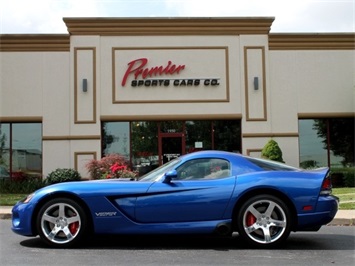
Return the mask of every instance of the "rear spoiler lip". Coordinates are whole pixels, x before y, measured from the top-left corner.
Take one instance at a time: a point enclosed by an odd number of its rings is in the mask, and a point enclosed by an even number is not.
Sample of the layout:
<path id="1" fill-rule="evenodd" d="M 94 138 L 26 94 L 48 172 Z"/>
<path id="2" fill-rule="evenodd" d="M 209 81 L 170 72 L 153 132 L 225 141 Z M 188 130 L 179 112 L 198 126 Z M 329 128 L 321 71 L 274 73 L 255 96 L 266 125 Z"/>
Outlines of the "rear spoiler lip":
<path id="1" fill-rule="evenodd" d="M 305 171 L 316 172 L 329 171 L 329 167 L 318 167 L 320 168 L 310 169 L 305 169 Z"/>
<path id="2" fill-rule="evenodd" d="M 320 174 L 324 174 L 324 176 L 327 176 L 330 172 L 330 168 L 328 167 L 319 167 L 321 168 L 309 169 L 302 169 L 303 172 L 315 173 L 315 174 L 319 173 Z"/>

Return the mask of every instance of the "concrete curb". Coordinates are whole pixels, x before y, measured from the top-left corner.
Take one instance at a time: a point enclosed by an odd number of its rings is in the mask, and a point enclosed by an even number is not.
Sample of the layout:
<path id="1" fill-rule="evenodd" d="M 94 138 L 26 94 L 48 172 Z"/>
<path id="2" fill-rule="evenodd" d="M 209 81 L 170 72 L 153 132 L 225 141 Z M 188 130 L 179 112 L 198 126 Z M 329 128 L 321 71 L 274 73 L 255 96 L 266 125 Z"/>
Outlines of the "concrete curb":
<path id="1" fill-rule="evenodd" d="M 337 218 L 333 219 L 328 225 L 331 226 L 354 226 L 355 224 L 355 219 L 353 218 L 354 219 L 342 218 Z"/>
<path id="2" fill-rule="evenodd" d="M 12 214 L 10 213 L 0 213 L 0 219 L 11 219 L 12 218 Z"/>

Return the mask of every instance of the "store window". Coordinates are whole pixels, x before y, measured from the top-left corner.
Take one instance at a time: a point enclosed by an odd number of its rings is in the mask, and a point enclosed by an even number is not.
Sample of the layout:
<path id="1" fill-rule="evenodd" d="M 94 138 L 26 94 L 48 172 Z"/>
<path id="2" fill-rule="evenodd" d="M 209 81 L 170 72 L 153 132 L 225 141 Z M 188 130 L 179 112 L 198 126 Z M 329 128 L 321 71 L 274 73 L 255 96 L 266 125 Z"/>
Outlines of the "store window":
<path id="1" fill-rule="evenodd" d="M 354 118 L 332 118 L 330 119 L 305 119 L 299 120 L 299 135 L 300 157 L 300 166 L 303 168 L 311 168 L 327 166 L 333 169 L 340 168 L 351 167 L 355 167 L 354 158 Z"/>
<path id="2" fill-rule="evenodd" d="M 241 153 L 241 124 L 240 120 L 219 120 L 213 122 L 214 148 L 216 150 L 220 150 Z"/>
<path id="3" fill-rule="evenodd" d="M 42 170 L 42 127 L 41 123 L 0 123 L 0 175 L 1 179 L 22 180 L 28 177 L 34 177 L 41 176 Z"/>
<path id="4" fill-rule="evenodd" d="M 163 133 L 176 133 L 183 132 L 184 122 L 185 121 L 162 121 L 164 122 L 160 122 L 160 132 Z"/>
<path id="5" fill-rule="evenodd" d="M 157 122 L 153 121 L 135 121 L 131 123 L 131 158 L 132 166 L 134 170 L 138 171 L 140 177 L 143 175 L 159 166 L 158 141 L 158 131 Z"/>
<path id="6" fill-rule="evenodd" d="M 218 120 L 214 121 L 186 121 L 186 153 L 187 153 L 199 150 L 207 150 L 211 149 L 216 150 L 220 150 L 234 152 L 241 152 L 241 125 L 240 120 Z"/>
<path id="7" fill-rule="evenodd" d="M 121 122 L 106 122 L 102 124 L 102 155 L 105 156 L 109 154 L 116 153 L 123 155 L 130 161 L 132 169 L 138 171 L 140 176 L 158 167 L 158 166 L 184 154 L 202 150 L 216 149 L 237 152 L 241 151 L 241 139 L 240 120 L 220 120 L 216 121 L 206 120 L 196 121 L 143 121 Z"/>
<path id="8" fill-rule="evenodd" d="M 116 154 L 120 154 L 128 158 L 130 157 L 130 122 L 105 122 L 102 127 L 102 150 L 103 156 L 116 153 Z"/>
<path id="9" fill-rule="evenodd" d="M 185 135 L 186 139 L 186 143 L 185 150 L 186 148 L 186 153 L 189 153 L 200 150 L 207 150 L 212 149 L 212 144 L 213 140 L 212 136 L 212 122 L 210 121 L 186 121 L 186 133 Z"/>

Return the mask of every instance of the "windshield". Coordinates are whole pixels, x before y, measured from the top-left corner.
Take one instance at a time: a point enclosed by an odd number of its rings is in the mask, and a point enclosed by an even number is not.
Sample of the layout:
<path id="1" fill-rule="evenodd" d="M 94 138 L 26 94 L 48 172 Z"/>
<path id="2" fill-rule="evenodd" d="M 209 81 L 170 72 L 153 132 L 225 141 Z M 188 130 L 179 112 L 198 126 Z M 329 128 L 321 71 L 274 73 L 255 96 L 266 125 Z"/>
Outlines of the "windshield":
<path id="1" fill-rule="evenodd" d="M 142 176 L 140 180 L 138 181 L 155 181 L 161 177 L 162 177 L 162 175 L 171 170 L 174 166 L 180 162 L 181 161 L 177 158 L 173 160 L 172 160 L 161 166 L 153 170 Z"/>

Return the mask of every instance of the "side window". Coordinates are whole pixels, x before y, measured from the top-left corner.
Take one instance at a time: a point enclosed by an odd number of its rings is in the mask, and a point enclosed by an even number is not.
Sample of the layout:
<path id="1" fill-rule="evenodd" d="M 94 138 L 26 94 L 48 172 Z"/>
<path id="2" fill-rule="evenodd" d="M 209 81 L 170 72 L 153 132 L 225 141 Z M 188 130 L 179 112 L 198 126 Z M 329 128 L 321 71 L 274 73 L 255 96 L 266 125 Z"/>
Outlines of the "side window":
<path id="1" fill-rule="evenodd" d="M 177 168 L 177 173 L 178 179 L 183 180 L 199 180 L 218 179 L 228 177 L 231 175 L 230 168 L 230 164 L 227 160 L 211 158 L 205 159 L 199 159 L 191 160 L 185 163 Z"/>

